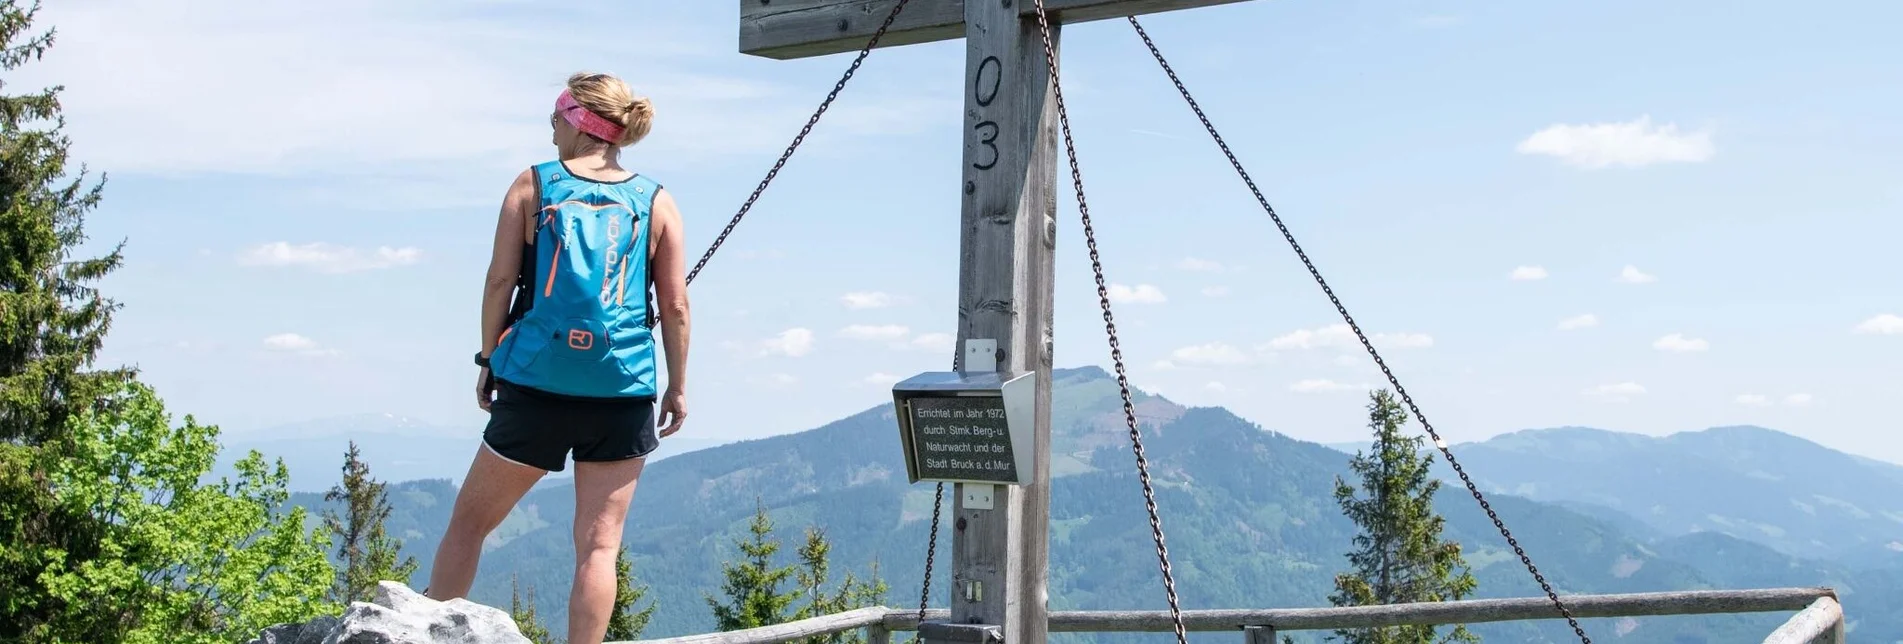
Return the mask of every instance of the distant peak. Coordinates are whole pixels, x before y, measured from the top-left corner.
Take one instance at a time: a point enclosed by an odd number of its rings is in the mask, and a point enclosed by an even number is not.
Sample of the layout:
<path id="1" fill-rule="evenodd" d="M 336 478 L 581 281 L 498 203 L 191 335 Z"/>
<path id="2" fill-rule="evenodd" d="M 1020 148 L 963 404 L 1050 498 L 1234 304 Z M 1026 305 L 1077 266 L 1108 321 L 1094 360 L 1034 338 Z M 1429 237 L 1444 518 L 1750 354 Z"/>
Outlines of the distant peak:
<path id="1" fill-rule="evenodd" d="M 1707 433 L 1718 434 L 1776 436 L 1792 436 L 1787 433 L 1765 427 L 1752 425 L 1735 425 L 1715 427 L 1688 433 Z"/>
<path id="2" fill-rule="evenodd" d="M 1053 380 L 1105 380 L 1112 379 L 1111 374 L 1100 366 L 1092 365 L 1072 368 L 1053 368 L 1052 373 Z"/>

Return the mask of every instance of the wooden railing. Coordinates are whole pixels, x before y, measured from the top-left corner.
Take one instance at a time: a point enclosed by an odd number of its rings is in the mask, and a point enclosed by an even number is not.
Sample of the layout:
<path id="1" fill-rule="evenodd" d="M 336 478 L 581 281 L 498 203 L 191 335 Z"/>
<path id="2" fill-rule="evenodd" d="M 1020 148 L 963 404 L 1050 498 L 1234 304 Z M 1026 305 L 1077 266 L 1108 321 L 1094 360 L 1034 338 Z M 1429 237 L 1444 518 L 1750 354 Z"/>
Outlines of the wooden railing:
<path id="1" fill-rule="evenodd" d="M 1561 618 L 1547 598 L 1490 599 L 1372 606 L 1288 609 L 1228 609 L 1183 611 L 1185 629 L 1194 632 L 1232 631 L 1244 635 L 1244 644 L 1272 643 L 1277 631 L 1350 629 L 1401 625 L 1458 624 Z M 1574 617 L 1589 618 L 1800 611 L 1762 641 L 1766 644 L 1841 644 L 1844 640 L 1844 614 L 1833 589 L 1822 587 L 1564 596 L 1564 602 Z M 864 629 L 871 644 L 890 644 L 892 632 L 919 630 L 919 611 L 871 607 L 830 615 L 751 629 L 613 644 L 779 644 L 810 637 Z M 1052 611 L 1048 623 L 1050 632 L 1171 632 L 1174 627 L 1168 611 Z M 926 621 L 948 619 L 948 610 L 926 610 Z"/>

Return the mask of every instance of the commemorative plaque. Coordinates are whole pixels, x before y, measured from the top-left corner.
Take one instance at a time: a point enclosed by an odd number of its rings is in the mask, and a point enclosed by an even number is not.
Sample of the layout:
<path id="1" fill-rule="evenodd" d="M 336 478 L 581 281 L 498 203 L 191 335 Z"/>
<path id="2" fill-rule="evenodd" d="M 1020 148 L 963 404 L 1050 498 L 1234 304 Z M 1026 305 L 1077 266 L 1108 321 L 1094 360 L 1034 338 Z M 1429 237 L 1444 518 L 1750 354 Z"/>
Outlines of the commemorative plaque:
<path id="1" fill-rule="evenodd" d="M 933 481 L 1000 484 L 1020 484 L 1032 475 L 1030 431 L 1032 373 L 1013 376 L 992 372 L 975 373 L 931 372 L 905 380 L 894 387 L 895 406 L 910 482 Z"/>

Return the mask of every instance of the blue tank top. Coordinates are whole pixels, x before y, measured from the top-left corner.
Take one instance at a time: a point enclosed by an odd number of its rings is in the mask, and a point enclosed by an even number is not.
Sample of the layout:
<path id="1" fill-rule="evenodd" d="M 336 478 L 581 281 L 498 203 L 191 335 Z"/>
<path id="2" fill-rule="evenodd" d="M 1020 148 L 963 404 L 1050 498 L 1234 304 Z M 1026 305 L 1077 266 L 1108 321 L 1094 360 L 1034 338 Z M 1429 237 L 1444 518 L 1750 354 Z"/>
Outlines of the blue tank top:
<path id="1" fill-rule="evenodd" d="M 619 182 L 604 182 L 576 176 L 557 160 L 534 166 L 538 201 L 533 240 L 525 252 L 513 318 L 491 355 L 492 374 L 499 380 L 559 395 L 594 398 L 654 397 L 656 393 L 656 362 L 649 295 L 651 284 L 648 250 L 653 198 L 661 186 L 641 174 Z"/>

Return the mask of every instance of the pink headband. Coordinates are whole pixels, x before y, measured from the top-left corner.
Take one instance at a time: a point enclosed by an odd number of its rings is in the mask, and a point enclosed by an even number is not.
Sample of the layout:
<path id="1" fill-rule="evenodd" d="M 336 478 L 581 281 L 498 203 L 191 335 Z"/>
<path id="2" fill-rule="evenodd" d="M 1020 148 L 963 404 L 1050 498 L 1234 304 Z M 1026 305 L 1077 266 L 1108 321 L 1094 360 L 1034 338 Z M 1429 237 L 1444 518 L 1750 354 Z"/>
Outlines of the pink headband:
<path id="1" fill-rule="evenodd" d="M 624 130 L 623 126 L 614 123 L 579 104 L 566 88 L 560 95 L 556 103 L 556 109 L 570 124 L 580 131 L 611 143 L 619 142 Z"/>

